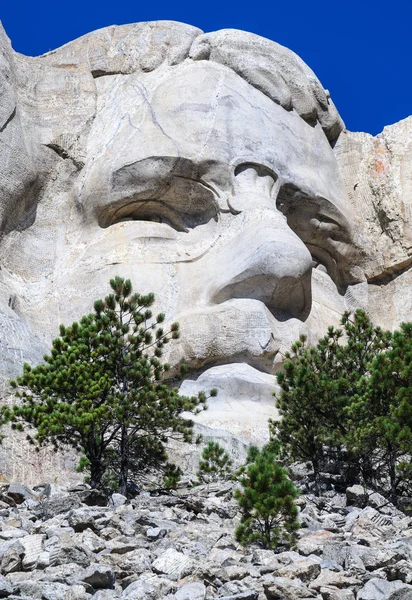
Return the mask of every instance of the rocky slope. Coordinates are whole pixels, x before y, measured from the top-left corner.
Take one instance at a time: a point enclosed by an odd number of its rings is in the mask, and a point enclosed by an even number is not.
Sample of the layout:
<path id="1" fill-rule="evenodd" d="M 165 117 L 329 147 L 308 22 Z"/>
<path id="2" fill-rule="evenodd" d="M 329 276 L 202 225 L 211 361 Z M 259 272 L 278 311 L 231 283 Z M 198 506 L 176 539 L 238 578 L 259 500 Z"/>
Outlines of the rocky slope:
<path id="1" fill-rule="evenodd" d="M 223 483 L 181 489 L 169 495 L 151 495 L 144 491 L 129 503 L 123 496 L 114 493 L 108 506 L 104 497 L 82 485 L 63 491 L 52 486 L 38 487 L 35 492 L 16 484 L 5 486 L 0 506 L 0 558 L 1 562 L 0 597 L 31 600 L 159 600 L 199 600 L 217 598 L 229 600 L 291 600 L 304 599 L 333 600 L 406 600 L 412 598 L 412 518 L 403 514 L 377 494 L 365 496 L 363 488 L 356 486 L 347 490 L 346 495 L 327 491 L 324 497 L 303 496 L 299 499 L 301 527 L 296 550 L 275 552 L 256 548 L 242 548 L 234 540 L 233 531 L 240 518 L 236 502 L 232 499 L 233 483 Z"/>

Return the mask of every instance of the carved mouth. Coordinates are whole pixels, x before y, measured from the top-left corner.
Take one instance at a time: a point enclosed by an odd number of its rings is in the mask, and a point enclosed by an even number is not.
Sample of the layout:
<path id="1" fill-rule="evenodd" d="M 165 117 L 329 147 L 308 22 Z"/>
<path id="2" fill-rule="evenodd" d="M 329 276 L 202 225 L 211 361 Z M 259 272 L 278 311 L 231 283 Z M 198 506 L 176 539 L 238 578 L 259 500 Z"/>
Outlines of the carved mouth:
<path id="1" fill-rule="evenodd" d="M 249 299 L 232 299 L 221 304 L 199 309 L 179 315 L 176 319 L 180 324 L 181 337 L 178 344 L 168 348 L 167 362 L 171 363 L 174 368 L 178 368 L 181 364 L 187 364 L 192 372 L 200 373 L 213 366 L 235 363 L 245 363 L 262 372 L 272 374 L 277 370 L 284 354 L 302 333 L 307 333 L 307 328 L 300 320 L 292 318 L 284 321 L 279 321 L 261 301 Z"/>

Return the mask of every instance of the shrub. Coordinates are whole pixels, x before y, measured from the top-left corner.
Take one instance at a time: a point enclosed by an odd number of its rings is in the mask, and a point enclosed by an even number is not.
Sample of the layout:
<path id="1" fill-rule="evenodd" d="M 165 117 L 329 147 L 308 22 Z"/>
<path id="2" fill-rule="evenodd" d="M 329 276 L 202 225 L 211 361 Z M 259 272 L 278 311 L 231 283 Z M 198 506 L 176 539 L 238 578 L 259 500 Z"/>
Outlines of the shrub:
<path id="1" fill-rule="evenodd" d="M 242 545 L 257 544 L 264 548 L 275 549 L 281 544 L 292 545 L 295 539 L 295 532 L 299 525 L 297 520 L 298 510 L 294 501 L 298 495 L 298 490 L 289 479 L 286 470 L 276 462 L 276 455 L 272 446 L 267 445 L 260 450 L 253 446 L 248 456 L 248 462 L 242 470 L 239 480 L 243 489 L 236 489 L 234 495 L 242 511 L 241 524 L 235 529 L 235 537 Z"/>
<path id="2" fill-rule="evenodd" d="M 233 462 L 230 458 L 228 454 L 218 442 L 209 441 L 203 450 L 197 473 L 198 478 L 201 483 L 208 483 L 219 480 L 226 480 L 230 478 L 232 474 L 232 466 Z"/>

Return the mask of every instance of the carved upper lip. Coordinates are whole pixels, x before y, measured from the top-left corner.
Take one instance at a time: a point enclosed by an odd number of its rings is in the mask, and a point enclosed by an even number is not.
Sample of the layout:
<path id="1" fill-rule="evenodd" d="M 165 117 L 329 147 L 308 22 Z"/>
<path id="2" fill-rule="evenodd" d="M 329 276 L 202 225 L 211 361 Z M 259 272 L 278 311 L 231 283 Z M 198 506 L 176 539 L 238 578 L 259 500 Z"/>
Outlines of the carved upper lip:
<path id="1" fill-rule="evenodd" d="M 263 372 L 272 373 L 274 360 L 279 351 L 283 354 L 298 337 L 302 333 L 307 331 L 307 327 L 299 320 L 293 318 L 283 321 L 276 319 L 263 302 L 247 298 L 229 300 L 221 304 L 202 308 L 182 313 L 174 319 L 180 323 L 181 339 L 166 349 L 165 360 L 175 366 L 185 363 L 193 370 L 202 370 L 220 364 L 244 362 Z"/>

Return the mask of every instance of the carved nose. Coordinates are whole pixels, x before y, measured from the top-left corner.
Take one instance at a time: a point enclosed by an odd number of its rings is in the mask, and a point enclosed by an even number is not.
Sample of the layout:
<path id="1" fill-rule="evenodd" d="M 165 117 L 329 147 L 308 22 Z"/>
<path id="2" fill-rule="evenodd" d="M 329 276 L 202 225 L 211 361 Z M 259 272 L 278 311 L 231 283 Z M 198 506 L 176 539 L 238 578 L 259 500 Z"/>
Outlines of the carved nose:
<path id="1" fill-rule="evenodd" d="M 289 228 L 283 215 L 274 208 L 270 211 L 265 211 L 267 218 L 253 221 L 234 239 L 222 250 L 219 259 L 221 266 L 214 280 L 212 300 L 218 304 L 233 298 L 250 298 L 262 301 L 280 321 L 294 316 L 303 320 L 309 315 L 311 307 L 311 281 L 312 259 L 308 250 L 300 239 Z"/>

